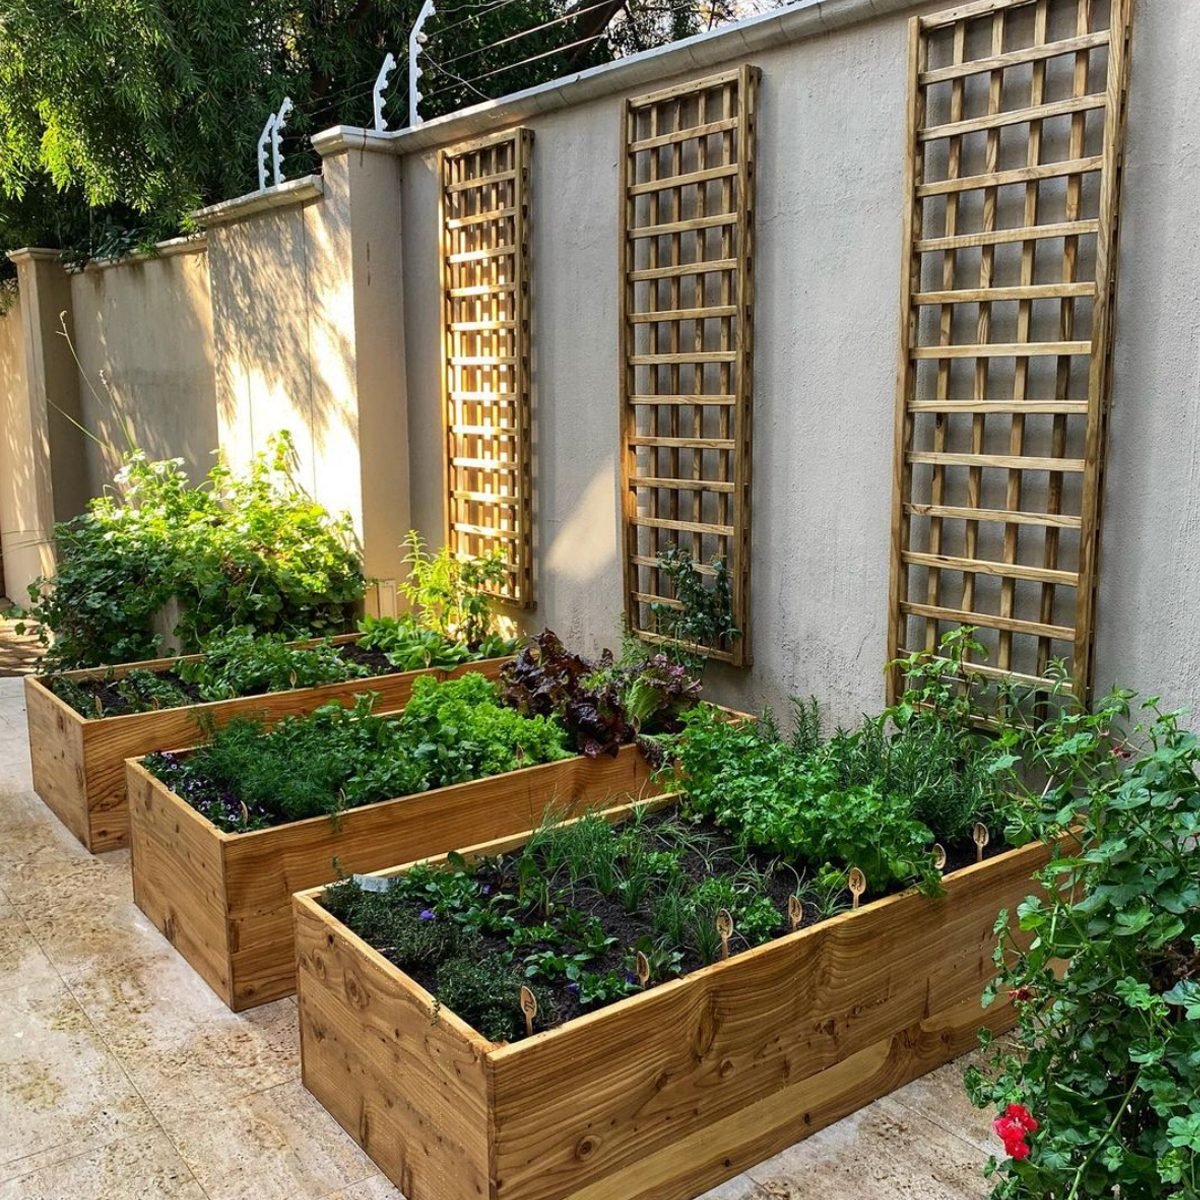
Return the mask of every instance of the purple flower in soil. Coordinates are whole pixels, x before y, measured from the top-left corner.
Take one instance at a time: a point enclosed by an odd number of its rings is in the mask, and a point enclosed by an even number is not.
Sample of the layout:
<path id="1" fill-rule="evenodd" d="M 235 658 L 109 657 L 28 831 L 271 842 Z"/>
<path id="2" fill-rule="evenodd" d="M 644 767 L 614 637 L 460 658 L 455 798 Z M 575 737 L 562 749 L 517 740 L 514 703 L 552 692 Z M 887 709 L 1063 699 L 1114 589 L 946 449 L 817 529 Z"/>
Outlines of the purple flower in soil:
<path id="1" fill-rule="evenodd" d="M 492 890 L 491 886 L 484 884 L 481 889 L 481 894 L 484 896 L 489 896 Z"/>
<path id="2" fill-rule="evenodd" d="M 430 908 L 420 911 L 419 918 L 424 921 L 432 921 L 436 920 L 436 915 Z"/>
<path id="3" fill-rule="evenodd" d="M 577 997 L 579 996 L 581 988 L 579 982 L 572 982 L 567 984 L 567 990 L 573 993 Z"/>
<path id="4" fill-rule="evenodd" d="M 626 972 L 626 983 L 632 986 L 638 984 L 638 979 L 635 973 L 630 972 Z"/>

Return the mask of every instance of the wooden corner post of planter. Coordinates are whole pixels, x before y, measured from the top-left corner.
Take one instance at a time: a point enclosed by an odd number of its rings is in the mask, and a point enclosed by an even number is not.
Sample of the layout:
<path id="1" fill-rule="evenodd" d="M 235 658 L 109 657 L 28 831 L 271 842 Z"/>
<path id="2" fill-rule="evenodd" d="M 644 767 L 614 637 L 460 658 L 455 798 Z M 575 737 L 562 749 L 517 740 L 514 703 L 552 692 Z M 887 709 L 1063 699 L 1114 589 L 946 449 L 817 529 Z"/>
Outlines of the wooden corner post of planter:
<path id="1" fill-rule="evenodd" d="M 992 977 L 995 917 L 1036 890 L 1031 877 L 1047 861 L 1049 850 L 1037 843 L 945 876 L 946 896 L 932 901 L 914 891 L 876 901 L 511 1045 L 491 1044 L 320 906 L 318 891 L 294 896 L 303 1077 L 305 1084 L 410 1200 L 687 1200 L 974 1047 L 981 1026 L 1001 1033 L 1014 1025 L 1013 1007 L 1003 1000 L 984 1010 L 979 998 Z M 468 858 L 511 851 L 520 838 L 463 851 Z"/>

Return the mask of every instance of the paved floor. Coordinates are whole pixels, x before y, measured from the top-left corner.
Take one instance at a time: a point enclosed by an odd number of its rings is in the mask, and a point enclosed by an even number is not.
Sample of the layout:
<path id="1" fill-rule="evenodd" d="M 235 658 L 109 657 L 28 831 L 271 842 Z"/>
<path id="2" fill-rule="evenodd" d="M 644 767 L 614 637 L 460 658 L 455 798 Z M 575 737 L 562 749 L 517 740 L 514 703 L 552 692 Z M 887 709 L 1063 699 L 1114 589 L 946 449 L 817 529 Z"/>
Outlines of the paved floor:
<path id="1" fill-rule="evenodd" d="M 403 1200 L 299 1083 L 295 1001 L 284 1000 L 241 1015 L 232 1015 L 132 905 L 127 851 L 90 857 L 31 793 L 21 682 L 0 678 L 0 1200 Z M 959 1200 L 988 1195 L 979 1169 L 994 1146 L 988 1119 L 965 1101 L 957 1065 L 932 1074 L 710 1193 L 707 1200 Z"/>
<path id="2" fill-rule="evenodd" d="M 10 601 L 0 597 L 0 677 L 19 675 L 30 673 L 36 669 L 36 662 L 42 650 L 35 637 L 27 634 L 20 637 L 14 630 L 15 622 L 6 615 L 10 607 Z"/>

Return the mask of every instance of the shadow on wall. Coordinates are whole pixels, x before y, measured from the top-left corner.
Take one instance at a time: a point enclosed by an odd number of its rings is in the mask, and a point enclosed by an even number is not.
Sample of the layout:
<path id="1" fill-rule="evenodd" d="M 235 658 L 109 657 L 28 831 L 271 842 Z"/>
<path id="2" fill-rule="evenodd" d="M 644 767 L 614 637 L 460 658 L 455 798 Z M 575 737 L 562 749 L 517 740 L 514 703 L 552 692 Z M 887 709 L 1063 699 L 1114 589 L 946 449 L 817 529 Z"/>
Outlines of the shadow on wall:
<path id="1" fill-rule="evenodd" d="M 300 461 L 299 481 L 331 507 L 350 508 L 352 504 L 336 495 L 358 483 L 317 469 L 357 460 L 356 410 L 353 408 L 353 297 L 349 263 L 343 261 L 318 203 L 271 212 L 239 223 L 215 228 L 210 234 L 211 302 L 216 358 L 216 410 L 223 448 L 231 465 L 242 465 L 283 427 L 292 431 Z M 343 451 L 350 450 L 356 459 L 345 460 Z"/>

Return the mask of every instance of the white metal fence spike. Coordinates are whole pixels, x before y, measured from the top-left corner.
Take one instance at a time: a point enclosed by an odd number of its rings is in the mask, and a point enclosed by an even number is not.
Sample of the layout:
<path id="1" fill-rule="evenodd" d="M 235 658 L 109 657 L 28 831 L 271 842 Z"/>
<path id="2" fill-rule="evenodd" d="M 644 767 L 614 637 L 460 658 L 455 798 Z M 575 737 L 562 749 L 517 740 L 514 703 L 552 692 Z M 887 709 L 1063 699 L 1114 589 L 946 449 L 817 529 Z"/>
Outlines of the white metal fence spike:
<path id="1" fill-rule="evenodd" d="M 259 190 L 265 190 L 268 185 L 268 143 L 273 141 L 273 134 L 276 121 L 276 113 L 271 113 L 267 118 L 257 143 L 257 162 L 259 185 Z"/>
<path id="2" fill-rule="evenodd" d="M 387 127 L 384 111 L 384 93 L 387 87 L 391 74 L 395 71 L 397 63 L 393 54 L 388 52 L 377 75 L 373 91 L 374 128 L 378 131 L 386 131 Z"/>
<path id="3" fill-rule="evenodd" d="M 409 36 L 409 123 L 412 128 L 423 124 L 419 112 L 419 104 L 421 97 L 418 81 L 422 73 L 417 62 L 421 49 L 427 42 L 427 37 L 423 32 L 423 28 L 428 18 L 436 13 L 435 0 L 424 0 Z"/>
<path id="4" fill-rule="evenodd" d="M 285 97 L 278 111 L 274 116 L 274 122 L 270 132 L 272 164 L 273 185 L 278 185 L 283 182 L 282 163 L 280 144 L 280 135 L 294 106 L 290 97 Z"/>

